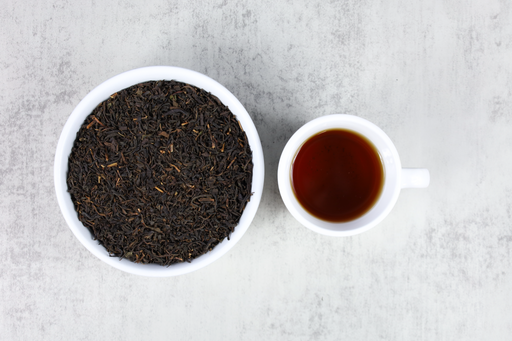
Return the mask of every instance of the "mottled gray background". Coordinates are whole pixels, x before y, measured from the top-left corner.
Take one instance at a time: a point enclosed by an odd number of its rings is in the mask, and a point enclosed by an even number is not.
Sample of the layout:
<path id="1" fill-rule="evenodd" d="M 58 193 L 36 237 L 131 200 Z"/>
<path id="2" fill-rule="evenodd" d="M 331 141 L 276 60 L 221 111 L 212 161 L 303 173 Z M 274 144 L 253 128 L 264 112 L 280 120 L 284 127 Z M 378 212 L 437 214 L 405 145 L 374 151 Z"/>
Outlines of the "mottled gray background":
<path id="1" fill-rule="evenodd" d="M 509 0 L 359 1 L 149 1 L 3 1 L 0 10 L 0 340 L 491 340 L 510 340 L 512 330 L 512 4 Z M 266 159 L 265 188 L 260 208 L 245 237 L 227 254 L 208 267 L 181 277 L 158 279 L 129 275 L 102 263 L 80 244 L 67 226 L 59 210 L 53 188 L 53 159 L 59 135 L 74 106 L 95 86 L 121 72 L 148 65 L 175 65 L 202 72 L 228 87 L 246 107 L 259 131 Z M 342 112 L 363 117 L 382 127 L 396 144 L 404 166 L 429 167 L 432 179 L 427 190 L 404 190 L 389 217 L 371 231 L 351 238 L 332 238 L 318 235 L 298 224 L 287 211 L 279 195 L 276 178 L 277 163 L 283 146 L 295 130 L 314 117 Z"/>

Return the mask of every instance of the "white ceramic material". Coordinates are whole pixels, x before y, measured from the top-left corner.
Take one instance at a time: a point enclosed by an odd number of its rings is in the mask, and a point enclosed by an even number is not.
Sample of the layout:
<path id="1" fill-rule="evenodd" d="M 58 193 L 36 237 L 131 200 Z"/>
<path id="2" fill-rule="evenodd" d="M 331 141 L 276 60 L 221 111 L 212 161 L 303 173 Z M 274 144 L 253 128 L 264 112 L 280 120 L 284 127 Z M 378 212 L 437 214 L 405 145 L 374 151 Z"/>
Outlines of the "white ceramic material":
<path id="1" fill-rule="evenodd" d="M 283 151 L 278 165 L 278 184 L 283 201 L 290 212 L 300 223 L 314 231 L 328 236 L 351 236 L 368 230 L 383 220 L 391 210 L 395 204 L 402 188 L 423 188 L 428 186 L 430 180 L 429 171 L 425 169 L 402 169 L 398 153 L 390 138 L 379 128 L 374 124 L 362 118 L 356 116 L 339 114 L 324 116 L 313 120 L 304 125 L 290 138 Z M 318 219 L 307 212 L 296 199 L 292 187 L 290 174 L 292 165 L 297 152 L 303 143 L 310 137 L 318 133 L 330 129 L 347 129 L 357 132 L 370 140 L 379 151 L 384 167 L 385 180 L 383 189 L 380 197 L 374 206 L 364 215 L 352 221 L 341 223 L 333 223 Z"/>
<path id="2" fill-rule="evenodd" d="M 58 202 L 64 217 L 71 230 L 83 245 L 97 257 L 116 268 L 133 274 L 156 277 L 165 277 L 183 274 L 199 269 L 215 261 L 228 251 L 239 241 L 250 225 L 257 211 L 262 194 L 264 178 L 264 162 L 261 144 L 257 131 L 248 113 L 239 101 L 222 85 L 210 78 L 197 72 L 177 67 L 163 66 L 155 66 L 131 70 L 116 76 L 104 82 L 93 90 L 78 104 L 65 124 L 59 140 L 55 156 L 54 173 L 55 186 Z M 232 112 L 238 119 L 246 133 L 253 155 L 253 167 L 252 196 L 246 207 L 238 225 L 230 237 L 230 241 L 226 239 L 215 247 L 212 251 L 195 259 L 190 263 L 181 263 L 166 267 L 148 264 L 137 264 L 124 259 L 109 256 L 105 248 L 92 239 L 91 234 L 78 219 L 70 196 L 67 192 L 66 176 L 68 167 L 67 163 L 76 134 L 85 119 L 97 105 L 116 92 L 136 84 L 150 80 L 174 80 L 194 85 L 207 91 L 218 97 Z"/>

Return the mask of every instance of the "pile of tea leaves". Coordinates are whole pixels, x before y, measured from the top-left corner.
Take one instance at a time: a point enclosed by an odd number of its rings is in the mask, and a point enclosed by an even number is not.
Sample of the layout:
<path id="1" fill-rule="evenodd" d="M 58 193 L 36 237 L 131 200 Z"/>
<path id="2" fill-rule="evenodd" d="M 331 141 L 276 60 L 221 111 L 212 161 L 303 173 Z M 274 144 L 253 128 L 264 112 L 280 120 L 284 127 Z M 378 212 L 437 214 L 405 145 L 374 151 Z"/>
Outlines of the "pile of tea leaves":
<path id="1" fill-rule="evenodd" d="M 191 85 L 174 81 L 152 81 L 132 86 L 116 93 L 96 107 L 86 119 L 77 134 L 68 163 L 67 185 L 79 219 L 111 256 L 124 258 L 137 263 L 153 263 L 165 266 L 181 262 L 188 262 L 211 250 L 233 232 L 251 195 L 252 171 L 252 153 L 245 133 L 234 115 L 219 99 L 204 90 Z"/>

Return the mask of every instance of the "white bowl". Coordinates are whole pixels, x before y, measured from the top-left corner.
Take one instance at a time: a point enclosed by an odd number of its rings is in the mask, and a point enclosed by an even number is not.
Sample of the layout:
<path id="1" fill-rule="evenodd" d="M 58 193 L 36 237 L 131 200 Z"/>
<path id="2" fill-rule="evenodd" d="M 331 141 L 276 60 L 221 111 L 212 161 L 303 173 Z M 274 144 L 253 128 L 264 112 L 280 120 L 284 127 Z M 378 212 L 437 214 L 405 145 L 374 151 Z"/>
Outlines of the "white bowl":
<path id="1" fill-rule="evenodd" d="M 213 262 L 229 251 L 242 237 L 247 230 L 255 215 L 261 199 L 264 179 L 264 161 L 262 148 L 258 133 L 248 113 L 235 96 L 219 83 L 204 75 L 184 68 L 165 66 L 154 66 L 131 70 L 116 76 L 102 83 L 88 94 L 76 107 L 67 121 L 62 131 L 58 144 L 55 157 L 54 172 L 55 187 L 59 206 L 68 225 L 80 242 L 91 252 L 100 259 L 113 267 L 132 274 L 155 277 L 166 277 L 184 274 L 201 268 Z M 100 103 L 116 92 L 136 84 L 153 80 L 174 80 L 190 84 L 208 91 L 220 99 L 223 104 L 227 106 L 236 117 L 242 126 L 247 136 L 253 155 L 253 166 L 252 195 L 234 232 L 211 251 L 189 262 L 174 264 L 168 267 L 152 264 L 139 264 L 116 257 L 110 257 L 105 248 L 92 238 L 90 231 L 79 221 L 73 203 L 69 194 L 66 180 L 68 168 L 68 159 L 77 133 L 86 118 L 96 107 Z"/>

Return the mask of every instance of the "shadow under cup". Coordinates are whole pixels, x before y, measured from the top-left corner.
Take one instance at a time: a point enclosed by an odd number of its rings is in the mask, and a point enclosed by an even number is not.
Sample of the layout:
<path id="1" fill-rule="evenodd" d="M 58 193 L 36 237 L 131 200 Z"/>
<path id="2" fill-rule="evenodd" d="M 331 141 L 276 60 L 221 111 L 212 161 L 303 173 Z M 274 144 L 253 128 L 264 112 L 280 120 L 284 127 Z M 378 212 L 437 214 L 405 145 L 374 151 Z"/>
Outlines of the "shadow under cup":
<path id="1" fill-rule="evenodd" d="M 398 153 L 390 138 L 379 128 L 371 122 L 356 116 L 346 115 L 331 115 L 318 118 L 304 125 L 290 138 L 282 153 L 278 168 L 278 182 L 281 195 L 286 206 L 292 215 L 303 225 L 319 233 L 334 236 L 345 236 L 357 234 L 366 231 L 382 221 L 391 210 L 396 202 L 401 188 L 401 165 Z M 291 175 L 293 161 L 298 151 L 305 142 L 313 136 L 324 131 L 337 129 L 349 130 L 365 137 L 377 150 L 380 155 L 384 174 L 383 184 L 380 196 L 366 213 L 352 220 L 344 222 L 332 222 L 320 219 L 306 211 L 297 199 L 293 190 Z"/>

